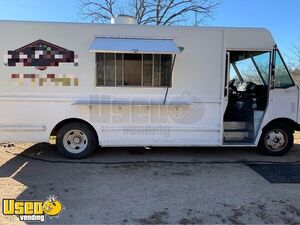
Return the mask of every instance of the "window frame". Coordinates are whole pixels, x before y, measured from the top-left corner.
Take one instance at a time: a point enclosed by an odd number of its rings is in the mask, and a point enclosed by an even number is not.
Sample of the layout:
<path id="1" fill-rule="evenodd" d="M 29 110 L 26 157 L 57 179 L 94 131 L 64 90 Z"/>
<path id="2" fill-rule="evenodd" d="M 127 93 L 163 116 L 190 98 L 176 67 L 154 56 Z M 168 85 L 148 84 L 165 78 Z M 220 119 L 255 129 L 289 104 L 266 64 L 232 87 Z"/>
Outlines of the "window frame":
<path id="1" fill-rule="evenodd" d="M 95 87 L 98 88 L 103 88 L 107 87 L 108 89 L 109 87 L 118 88 L 120 87 L 127 88 L 173 88 L 173 75 L 175 62 L 176 58 L 176 54 L 158 54 L 150 53 L 151 56 L 152 54 L 152 86 L 144 86 L 144 81 L 143 83 L 144 75 L 144 55 L 150 55 L 147 53 L 136 53 L 141 55 L 141 61 L 142 65 L 141 74 L 141 85 L 124 85 L 125 76 L 124 73 L 124 55 L 127 54 L 135 54 L 133 53 L 122 53 L 117 52 L 113 53 L 107 52 L 95 52 L 95 58 L 94 56 L 95 62 L 95 73 L 94 77 L 95 81 Z M 104 78 L 103 85 L 98 85 L 97 56 L 99 54 L 103 54 L 104 56 L 104 63 L 106 58 L 105 55 L 108 54 L 114 54 L 115 56 L 115 85 L 105 85 L 105 62 L 104 65 Z M 159 56 L 159 84 L 161 84 L 161 67 L 162 63 L 161 61 L 162 55 L 170 55 L 171 57 L 171 63 L 170 72 L 171 70 L 170 79 L 170 85 L 168 86 L 154 86 L 155 80 L 155 56 Z M 117 73 L 116 75 L 117 54 L 123 55 L 122 56 L 122 85 L 117 85 Z"/>

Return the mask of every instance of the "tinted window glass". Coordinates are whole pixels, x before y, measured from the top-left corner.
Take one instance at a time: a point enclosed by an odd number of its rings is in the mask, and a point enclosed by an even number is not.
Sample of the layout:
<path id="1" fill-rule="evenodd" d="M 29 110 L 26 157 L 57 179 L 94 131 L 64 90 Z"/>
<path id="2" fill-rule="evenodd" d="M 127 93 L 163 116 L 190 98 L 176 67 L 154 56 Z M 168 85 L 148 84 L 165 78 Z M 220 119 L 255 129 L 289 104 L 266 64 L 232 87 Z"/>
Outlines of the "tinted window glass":
<path id="1" fill-rule="evenodd" d="M 140 54 L 124 54 L 124 85 L 131 85 L 135 86 L 137 85 L 141 85 L 142 67 L 142 55 Z"/>
<path id="2" fill-rule="evenodd" d="M 294 86 L 294 84 L 286 67 L 284 63 L 282 58 L 278 52 L 276 52 L 275 59 L 275 88 L 287 88 L 293 86 Z"/>
<path id="3" fill-rule="evenodd" d="M 251 59 L 247 59 L 240 61 L 236 63 L 238 69 L 245 83 L 246 82 L 252 82 L 259 85 L 263 85 L 263 82 L 258 73 Z"/>
<path id="4" fill-rule="evenodd" d="M 104 59 L 104 54 L 100 53 L 98 54 L 96 54 L 96 72 L 97 78 L 96 82 L 97 86 L 104 85 L 104 67 L 105 69 L 104 64 L 105 66 Z"/>
<path id="5" fill-rule="evenodd" d="M 171 82 L 171 74 L 172 60 L 172 56 L 170 55 L 162 55 L 161 58 L 161 86 L 170 86 Z"/>
<path id="6" fill-rule="evenodd" d="M 257 68 L 262 76 L 265 82 L 265 84 L 269 84 L 270 70 L 270 58 L 271 54 L 272 53 L 269 52 L 265 53 L 258 55 L 254 57 L 253 57 L 255 64 L 256 62 Z"/>
<path id="7" fill-rule="evenodd" d="M 157 87 L 161 87 L 170 86 L 171 84 L 173 57 L 174 56 L 166 54 L 165 55 L 155 54 L 138 54 L 106 53 L 96 53 L 96 64 L 97 86 L 134 86 Z"/>
<path id="8" fill-rule="evenodd" d="M 160 85 L 161 71 L 161 55 L 155 55 L 154 58 L 154 86 L 158 86 Z"/>
<path id="9" fill-rule="evenodd" d="M 106 54 L 105 57 L 105 85 L 110 86 L 114 86 L 115 84 L 115 54 Z"/>
<path id="10" fill-rule="evenodd" d="M 116 85 L 120 86 L 123 85 L 123 62 L 122 58 L 123 60 L 123 55 L 121 54 L 116 54 L 116 76 L 117 82 L 116 80 Z"/>
<path id="11" fill-rule="evenodd" d="M 145 54 L 147 55 L 143 55 L 143 86 L 152 86 L 152 82 L 153 66 L 153 55 Z"/>
<path id="12" fill-rule="evenodd" d="M 251 82 L 260 85 L 268 86 L 269 82 L 270 72 L 270 62 L 271 56 L 270 58 L 271 52 L 247 51 L 230 51 L 230 73 L 229 80 L 236 79 L 236 84 L 241 84 L 247 82 Z"/>

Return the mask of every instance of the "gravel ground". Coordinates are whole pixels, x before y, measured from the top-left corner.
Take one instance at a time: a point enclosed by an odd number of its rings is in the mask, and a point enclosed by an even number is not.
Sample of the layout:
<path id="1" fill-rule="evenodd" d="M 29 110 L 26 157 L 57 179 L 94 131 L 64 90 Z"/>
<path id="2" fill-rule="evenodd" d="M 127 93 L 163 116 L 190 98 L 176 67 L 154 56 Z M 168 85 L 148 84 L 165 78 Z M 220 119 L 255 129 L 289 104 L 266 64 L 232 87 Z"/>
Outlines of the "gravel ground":
<path id="1" fill-rule="evenodd" d="M 290 153 L 283 157 L 268 157 L 259 155 L 254 149 L 244 148 L 240 149 L 224 148 L 220 149 L 208 148 L 158 148 L 146 151 L 138 148 L 105 148 L 87 159 L 76 161 L 62 159 L 55 151 L 55 146 L 44 144 L 33 145 L 29 144 L 16 144 L 10 147 L 0 147 L 0 198 L 16 198 L 20 200 L 44 200 L 50 195 L 56 195 L 63 204 L 65 208 L 58 218 L 47 218 L 46 223 L 53 224 L 300 224 L 300 184 L 271 184 L 247 166 L 246 162 L 291 162 L 300 161 L 300 145 L 296 144 Z M 0 224 L 22 224 L 16 216 L 6 217 L 0 214 Z M 178 163 L 170 163 L 165 161 L 172 161 Z M 120 164 L 113 164 L 117 162 L 124 162 Z"/>

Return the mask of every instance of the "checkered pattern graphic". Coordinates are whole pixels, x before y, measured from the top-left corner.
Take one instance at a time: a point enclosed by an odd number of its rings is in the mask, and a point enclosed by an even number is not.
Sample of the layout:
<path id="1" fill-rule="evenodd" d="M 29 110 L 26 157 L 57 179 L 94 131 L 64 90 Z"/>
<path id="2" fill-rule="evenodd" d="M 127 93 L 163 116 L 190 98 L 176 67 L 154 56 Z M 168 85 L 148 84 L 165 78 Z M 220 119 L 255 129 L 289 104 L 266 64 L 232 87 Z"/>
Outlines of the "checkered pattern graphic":
<path id="1" fill-rule="evenodd" d="M 36 67 L 41 70 L 45 70 L 48 67 L 58 67 L 60 63 L 73 63 L 75 67 L 79 65 L 78 56 L 74 52 L 50 43 L 43 40 L 39 40 L 16 50 L 12 51 L 8 51 L 8 54 L 4 56 L 4 61 L 5 65 L 11 67 L 15 67 L 17 63 L 21 63 L 25 67 Z"/>
<path id="2" fill-rule="evenodd" d="M 77 78 L 73 75 L 68 75 L 64 74 L 60 75 L 50 74 L 12 74 L 11 77 L 17 86 L 26 86 L 24 85 L 38 86 L 79 86 L 79 79 Z"/>
<path id="3" fill-rule="evenodd" d="M 75 66 L 79 66 L 78 57 L 73 51 L 68 50 L 64 48 L 42 40 L 38 40 L 18 49 L 12 51 L 8 51 L 8 54 L 4 56 L 4 64 L 9 67 L 14 67 L 18 64 L 25 67 L 34 67 L 39 70 L 43 71 L 47 69 L 47 67 L 58 67 L 62 63 L 71 63 Z M 11 78 L 16 86 L 25 86 L 29 85 L 34 86 L 75 86 L 79 86 L 79 79 L 74 76 L 76 75 L 58 74 L 11 74 Z"/>

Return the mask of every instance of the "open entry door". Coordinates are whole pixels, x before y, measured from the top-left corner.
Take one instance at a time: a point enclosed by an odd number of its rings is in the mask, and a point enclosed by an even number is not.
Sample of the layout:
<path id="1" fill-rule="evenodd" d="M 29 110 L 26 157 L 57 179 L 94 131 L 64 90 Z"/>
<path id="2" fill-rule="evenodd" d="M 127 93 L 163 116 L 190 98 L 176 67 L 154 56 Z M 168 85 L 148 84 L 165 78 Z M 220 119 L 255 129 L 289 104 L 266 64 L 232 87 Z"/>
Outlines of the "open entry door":
<path id="1" fill-rule="evenodd" d="M 268 100 L 271 56 L 271 52 L 265 51 L 228 51 L 227 53 L 228 61 L 226 78 L 227 82 L 225 91 L 225 95 L 227 100 L 226 105 L 226 109 L 224 115 L 224 138 L 223 140 L 224 144 L 253 143 L 258 132 L 259 127 L 262 121 L 267 105 Z"/>

